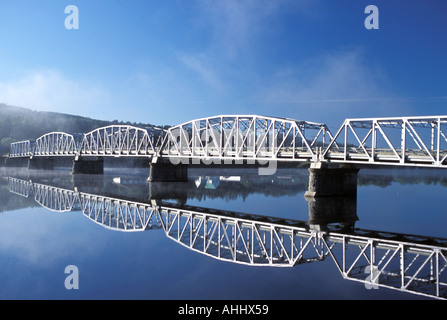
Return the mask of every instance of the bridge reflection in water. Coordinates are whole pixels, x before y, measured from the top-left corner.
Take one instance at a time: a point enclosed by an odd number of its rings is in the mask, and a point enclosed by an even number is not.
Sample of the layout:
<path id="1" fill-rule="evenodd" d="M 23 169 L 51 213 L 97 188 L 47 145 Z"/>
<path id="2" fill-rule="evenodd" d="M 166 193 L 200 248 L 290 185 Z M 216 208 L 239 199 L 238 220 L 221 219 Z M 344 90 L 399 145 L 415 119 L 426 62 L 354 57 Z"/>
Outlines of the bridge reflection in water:
<path id="1" fill-rule="evenodd" d="M 83 186 L 59 187 L 46 183 L 12 177 L 8 177 L 10 192 L 26 197 L 33 198 L 40 205 L 55 212 L 81 211 L 90 220 L 108 229 L 127 232 L 134 232 L 160 229 L 169 238 L 191 250 L 219 260 L 252 266 L 289 267 L 331 259 L 343 278 L 364 283 L 366 287 L 375 288 L 384 287 L 410 293 L 441 299 L 447 299 L 446 267 L 447 269 L 447 239 L 359 229 L 354 227 L 356 219 L 356 198 L 323 199 L 315 198 L 308 200 L 309 208 L 309 221 L 303 221 L 182 205 L 186 199 L 180 199 L 176 205 L 161 200 L 164 196 L 157 192 L 144 201 L 140 199 L 136 200 L 132 197 L 80 191 Z M 174 197 L 182 198 L 182 192 L 178 192 Z M 196 186 L 200 185 L 201 181 L 196 181 Z"/>

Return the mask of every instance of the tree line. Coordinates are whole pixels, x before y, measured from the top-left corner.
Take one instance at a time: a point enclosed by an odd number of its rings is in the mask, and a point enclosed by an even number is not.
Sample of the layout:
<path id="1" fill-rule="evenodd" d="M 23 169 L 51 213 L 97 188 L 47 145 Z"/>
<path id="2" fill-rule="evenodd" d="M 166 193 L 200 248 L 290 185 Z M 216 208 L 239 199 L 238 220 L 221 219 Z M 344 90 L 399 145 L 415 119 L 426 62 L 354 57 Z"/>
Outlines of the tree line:
<path id="1" fill-rule="evenodd" d="M 149 123 L 139 123 L 125 122 L 116 120 L 112 121 L 99 120 L 86 117 L 54 112 L 34 111 L 30 109 L 0 103 L 0 154 L 5 154 L 9 152 L 10 144 L 13 142 L 25 140 L 34 140 L 46 133 L 58 131 L 72 134 L 89 132 L 97 128 L 109 125 L 131 125 L 139 127 L 154 127 L 154 125 Z M 161 126 L 161 128 L 166 128 L 169 126 Z"/>

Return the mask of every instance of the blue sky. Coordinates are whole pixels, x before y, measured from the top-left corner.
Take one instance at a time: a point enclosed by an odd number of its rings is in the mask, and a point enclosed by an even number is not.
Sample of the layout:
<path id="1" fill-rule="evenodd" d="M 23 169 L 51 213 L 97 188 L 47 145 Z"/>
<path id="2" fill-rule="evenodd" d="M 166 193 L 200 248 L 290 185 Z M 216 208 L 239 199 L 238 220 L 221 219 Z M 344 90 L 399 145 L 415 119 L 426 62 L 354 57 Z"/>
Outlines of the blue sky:
<path id="1" fill-rule="evenodd" d="M 426 115 L 446 114 L 447 96 L 447 2 L 440 0 L 348 0 L 333 1 L 313 0 L 163 0 L 1 0 L 0 5 L 0 102 L 41 110 L 56 111 L 101 119 L 131 121 L 173 125 L 197 118 L 225 114 L 259 114 L 328 123 L 329 127 L 338 127 L 345 118 L 364 117 Z M 367 30 L 364 25 L 366 6 L 371 4 L 379 8 L 379 30 Z M 79 10 L 79 30 L 66 30 L 64 23 L 68 15 L 64 11 L 67 5 L 76 5 Z"/>

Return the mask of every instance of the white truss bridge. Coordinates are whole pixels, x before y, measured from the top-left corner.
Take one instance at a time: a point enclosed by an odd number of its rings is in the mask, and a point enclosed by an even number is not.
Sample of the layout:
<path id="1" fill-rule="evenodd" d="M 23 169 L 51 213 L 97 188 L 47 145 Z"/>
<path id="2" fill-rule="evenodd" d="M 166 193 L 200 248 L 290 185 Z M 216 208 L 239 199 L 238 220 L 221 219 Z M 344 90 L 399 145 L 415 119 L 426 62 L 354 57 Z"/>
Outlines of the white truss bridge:
<path id="1" fill-rule="evenodd" d="M 220 163 L 265 163 L 269 161 L 290 162 L 326 162 L 352 164 L 412 166 L 443 168 L 447 166 L 447 116 L 432 116 L 346 119 L 334 135 L 325 124 L 282 118 L 253 115 L 221 115 L 219 116 L 197 119 L 172 127 L 167 130 L 152 128 L 148 129 L 129 126 L 109 126 L 96 129 L 88 133 L 77 135 L 60 132 L 47 133 L 34 141 L 29 140 L 12 143 L 9 158 L 38 157 L 146 157 L 150 159 L 167 159 L 188 164 L 200 161 L 207 164 Z"/>
<path id="2" fill-rule="evenodd" d="M 88 219 L 108 229 L 125 232 L 134 232 L 158 229 L 163 231 L 168 238 L 197 253 L 223 261 L 252 266 L 277 267 L 292 267 L 305 263 L 310 263 L 331 259 L 344 279 L 360 282 L 370 289 L 382 287 L 438 299 L 447 299 L 447 239 L 359 229 L 345 229 L 336 224 L 325 231 L 313 229 L 307 222 L 250 214 L 184 206 L 180 207 L 153 202 L 145 203 L 64 189 L 9 177 L 10 192 L 26 197 L 31 197 L 42 206 L 55 212 L 81 211 Z"/>

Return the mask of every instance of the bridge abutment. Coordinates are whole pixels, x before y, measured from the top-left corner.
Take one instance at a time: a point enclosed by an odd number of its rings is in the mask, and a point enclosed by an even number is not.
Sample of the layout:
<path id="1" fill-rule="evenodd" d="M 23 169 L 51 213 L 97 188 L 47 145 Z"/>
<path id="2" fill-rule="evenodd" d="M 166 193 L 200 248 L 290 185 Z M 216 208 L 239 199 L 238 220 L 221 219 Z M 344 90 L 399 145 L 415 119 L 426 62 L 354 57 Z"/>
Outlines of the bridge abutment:
<path id="1" fill-rule="evenodd" d="M 104 172 L 104 159 L 102 158 L 96 158 L 92 159 L 88 158 L 76 158 L 73 160 L 72 173 L 75 174 L 103 174 Z"/>
<path id="2" fill-rule="evenodd" d="M 309 185 L 308 190 L 304 196 L 307 197 L 326 197 L 349 196 L 356 196 L 357 192 L 357 177 L 359 169 L 357 169 L 349 165 L 332 166 L 325 163 L 317 162 L 319 163 L 312 163 L 309 169 Z"/>
<path id="3" fill-rule="evenodd" d="M 154 158 L 150 164 L 150 170 L 149 174 L 148 181 L 153 182 L 184 182 L 188 181 L 188 165 L 180 163 L 174 164 L 169 161 L 158 158 Z"/>

